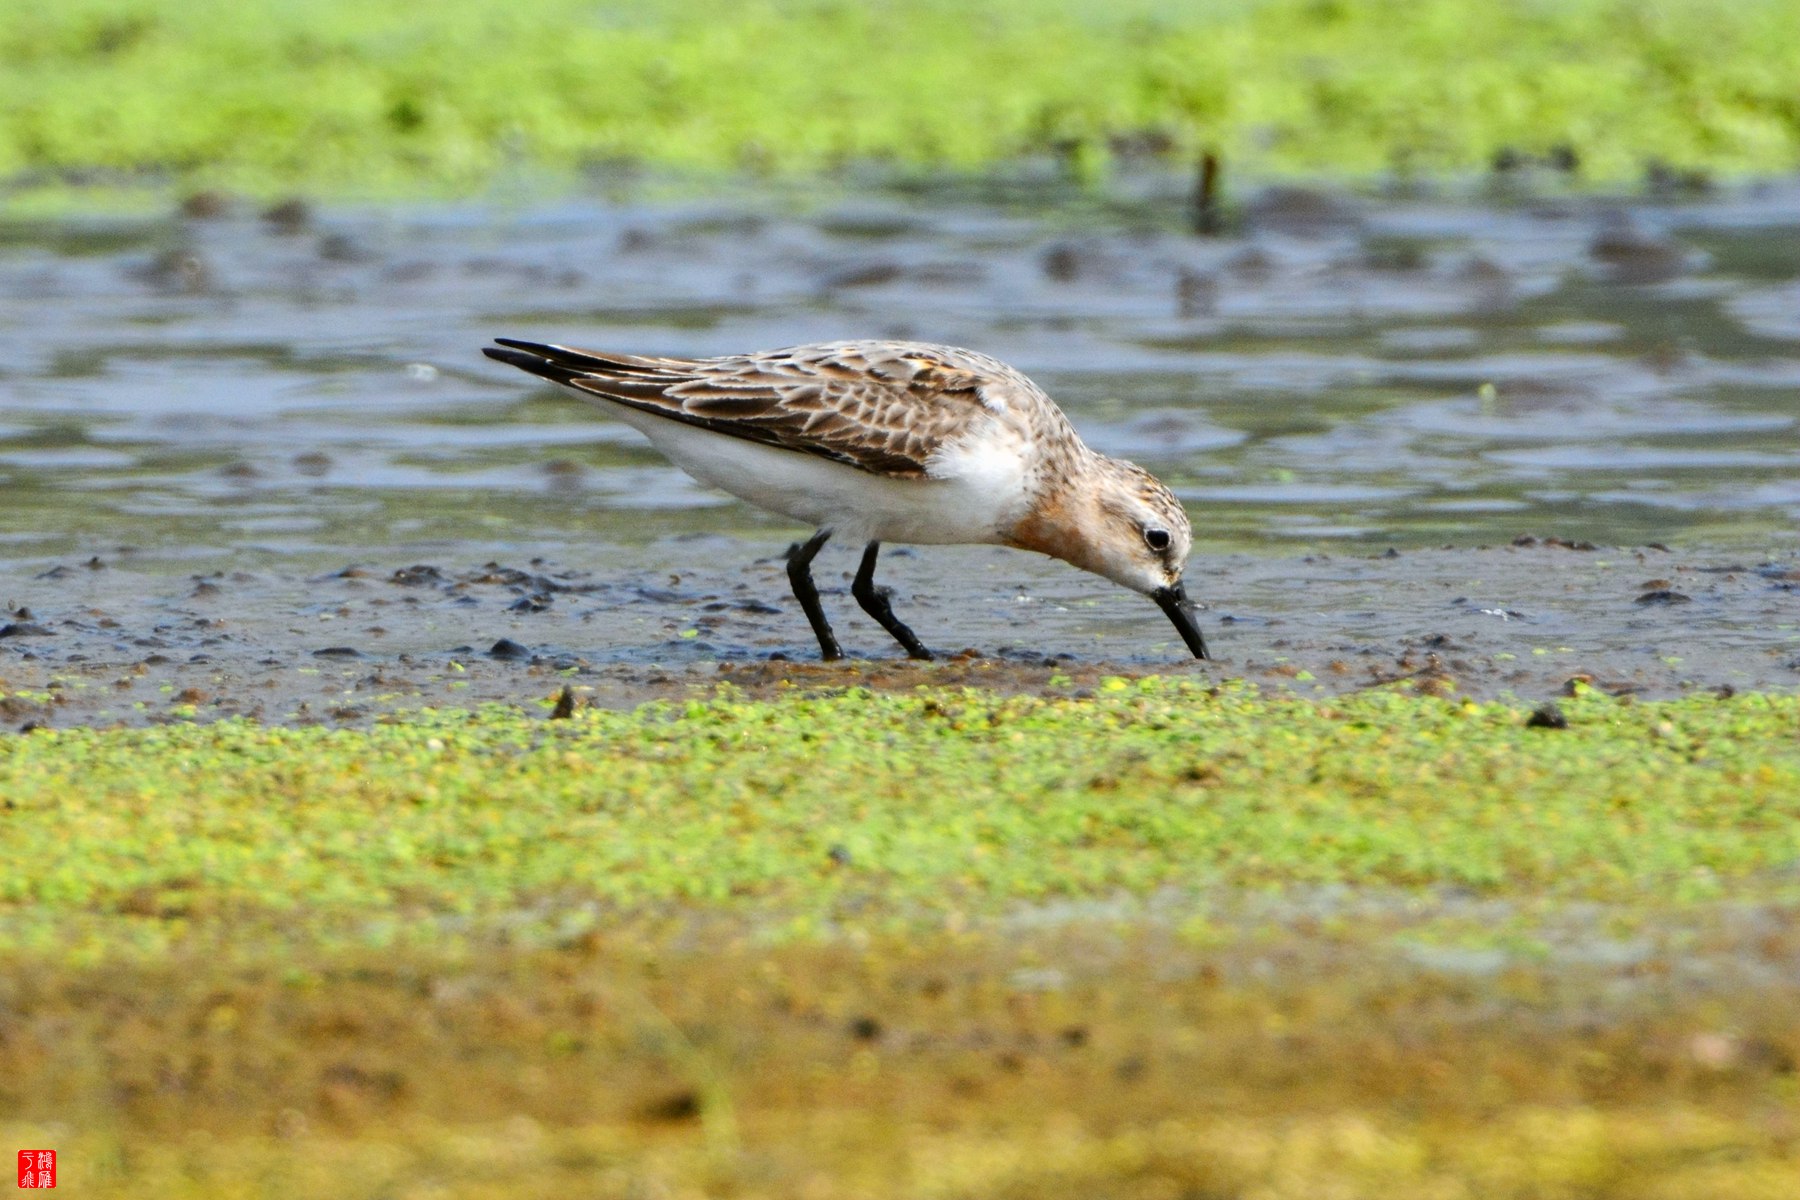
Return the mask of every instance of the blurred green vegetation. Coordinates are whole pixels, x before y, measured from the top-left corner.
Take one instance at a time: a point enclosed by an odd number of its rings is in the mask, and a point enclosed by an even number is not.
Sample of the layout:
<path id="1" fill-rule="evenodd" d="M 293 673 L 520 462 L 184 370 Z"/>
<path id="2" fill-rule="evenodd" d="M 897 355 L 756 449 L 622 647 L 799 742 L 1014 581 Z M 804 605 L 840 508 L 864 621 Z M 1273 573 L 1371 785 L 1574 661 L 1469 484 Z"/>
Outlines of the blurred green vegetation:
<path id="1" fill-rule="evenodd" d="M 1249 174 L 1435 172 L 1482 167 L 1504 149 L 1531 156 L 1570 146 L 1591 181 L 1636 177 L 1649 161 L 1717 172 L 1788 172 L 1800 157 L 1800 0 L 1663 0 L 1244 0 L 1188 5 L 1142 0 L 1042 0 L 741 3 L 736 0 L 482 0 L 367 2 L 359 0 L 64 0 L 0 24 L 0 177 L 39 183 L 144 177 L 265 192 L 288 187 L 368 195 L 468 191 L 509 175 L 563 181 L 592 166 L 624 160 L 675 170 L 804 172 L 869 161 L 965 171 L 1047 151 L 1092 176 L 1119 153 L 1152 152 L 1190 158 L 1209 146 Z"/>

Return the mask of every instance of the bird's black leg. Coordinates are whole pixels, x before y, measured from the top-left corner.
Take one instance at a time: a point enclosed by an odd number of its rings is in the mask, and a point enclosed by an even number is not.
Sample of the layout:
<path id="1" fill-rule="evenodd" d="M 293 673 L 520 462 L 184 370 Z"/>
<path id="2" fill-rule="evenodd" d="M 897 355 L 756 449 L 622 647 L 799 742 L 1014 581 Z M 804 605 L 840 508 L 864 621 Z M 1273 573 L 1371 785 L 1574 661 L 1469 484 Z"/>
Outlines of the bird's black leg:
<path id="1" fill-rule="evenodd" d="M 889 601 L 890 589 L 876 586 L 873 581 L 873 574 L 880 546 L 879 542 L 872 541 L 867 545 L 861 564 L 852 584 L 852 593 L 862 608 L 892 635 L 914 659 L 930 660 L 933 656 L 908 627 L 894 616 Z"/>
<path id="2" fill-rule="evenodd" d="M 787 554 L 787 571 L 792 588 L 804 611 L 820 644 L 822 657 L 826 661 L 842 659 L 843 653 L 823 612 L 818 593 L 810 572 L 810 563 L 831 536 L 830 529 L 821 529 L 807 543 L 791 546 Z"/>

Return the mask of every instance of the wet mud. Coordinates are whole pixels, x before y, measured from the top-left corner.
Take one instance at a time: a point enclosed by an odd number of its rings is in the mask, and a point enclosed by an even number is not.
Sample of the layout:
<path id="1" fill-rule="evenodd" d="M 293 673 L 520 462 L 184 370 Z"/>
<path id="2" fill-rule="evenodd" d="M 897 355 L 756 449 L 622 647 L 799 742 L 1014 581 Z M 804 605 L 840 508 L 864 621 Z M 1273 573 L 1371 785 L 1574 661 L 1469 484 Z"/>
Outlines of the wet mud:
<path id="1" fill-rule="evenodd" d="M 1152 603 L 1045 560 L 994 548 L 941 548 L 892 554 L 886 573 L 898 609 L 938 654 L 938 662 L 915 663 L 858 609 L 847 591 L 855 554 L 820 557 L 823 601 L 852 660 L 823 664 L 805 620 L 788 592 L 779 545 L 709 537 L 666 539 L 639 550 L 651 569 L 578 570 L 550 560 L 358 564 L 316 574 L 234 569 L 174 576 L 135 569 L 129 556 L 54 564 L 10 581 L 0 639 L 0 714 L 9 724 L 136 723 L 243 715 L 267 721 L 356 723 L 409 707 L 548 701 L 569 689 L 569 702 L 613 707 L 709 695 L 723 682 L 752 695 L 850 687 L 907 689 L 926 683 L 1035 691 L 1092 688 L 1109 675 L 1184 674 L 1319 695 L 1390 686 L 1481 698 L 1554 699 L 1579 682 L 1614 694 L 1650 697 L 1800 686 L 1800 557 L 1753 560 L 1652 548 L 1600 548 L 1526 536 L 1502 547 L 1299 557 L 1203 556 L 1191 567 L 1215 661 L 1195 663 Z"/>

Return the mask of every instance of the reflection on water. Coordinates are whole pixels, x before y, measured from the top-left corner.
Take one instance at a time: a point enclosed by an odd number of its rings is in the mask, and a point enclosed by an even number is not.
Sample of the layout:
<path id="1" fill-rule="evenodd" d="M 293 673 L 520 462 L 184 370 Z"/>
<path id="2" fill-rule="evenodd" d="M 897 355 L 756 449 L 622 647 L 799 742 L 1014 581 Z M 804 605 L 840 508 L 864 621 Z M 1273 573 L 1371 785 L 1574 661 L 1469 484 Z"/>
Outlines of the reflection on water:
<path id="1" fill-rule="evenodd" d="M 496 333 L 647 352 L 706 354 L 854 336 L 905 337 L 970 345 L 1011 360 L 1046 384 L 1097 448 L 1139 459 L 1174 485 L 1194 512 L 1203 550 L 1252 549 L 1359 540 L 1380 544 L 1494 543 L 1528 532 L 1601 542 L 1791 544 L 1800 497 L 1800 188 L 1784 186 L 1690 203 L 1369 201 L 1331 205 L 1329 222 L 1284 222 L 1279 194 L 1229 238 L 1187 237 L 1172 205 L 1074 222 L 1065 210 L 881 195 L 807 208 L 751 197 L 729 207 L 576 205 L 503 212 L 458 208 L 329 213 L 276 227 L 247 212 L 214 220 L 79 220 L 0 224 L 0 540 L 15 559 L 128 543 L 156 552 L 202 547 L 330 556 L 467 536 L 551 546 L 771 525 L 772 521 L 691 483 L 624 428 L 477 355 Z"/>

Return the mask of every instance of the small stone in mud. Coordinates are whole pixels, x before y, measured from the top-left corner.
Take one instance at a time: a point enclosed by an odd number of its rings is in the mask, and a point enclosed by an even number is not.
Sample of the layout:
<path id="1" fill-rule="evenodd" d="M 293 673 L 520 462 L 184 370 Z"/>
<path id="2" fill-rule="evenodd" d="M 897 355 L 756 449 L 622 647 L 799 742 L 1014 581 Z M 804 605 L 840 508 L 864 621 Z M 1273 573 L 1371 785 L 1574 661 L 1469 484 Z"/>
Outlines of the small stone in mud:
<path id="1" fill-rule="evenodd" d="M 214 282 L 214 273 L 206 261 L 197 253 L 191 250 L 177 247 L 169 249 L 146 262 L 127 268 L 125 273 L 130 277 L 165 292 L 182 293 L 196 293 L 208 290 Z"/>
<path id="2" fill-rule="evenodd" d="M 1319 190 L 1292 186 L 1273 186 L 1266 189 L 1247 205 L 1246 222 L 1251 228 L 1302 236 L 1319 236 L 1337 229 L 1354 226 L 1361 220 L 1358 212 L 1348 200 Z"/>
<path id="3" fill-rule="evenodd" d="M 871 1016 L 863 1015 L 850 1021 L 849 1032 L 854 1039 L 861 1041 L 872 1041 L 878 1039 L 883 1032 L 883 1028 L 879 1020 Z"/>
<path id="4" fill-rule="evenodd" d="M 1041 258 L 1041 269 L 1046 277 L 1057 282 L 1072 282 L 1080 276 L 1082 268 L 1080 253 L 1076 247 L 1067 243 L 1058 243 L 1047 249 Z"/>
<path id="5" fill-rule="evenodd" d="M 494 643 L 486 653 L 490 657 L 503 660 L 520 660 L 530 657 L 530 652 L 525 646 L 506 638 L 501 638 Z"/>
<path id="6" fill-rule="evenodd" d="M 1524 724 L 1528 728 L 1540 728 L 1556 730 L 1563 730 L 1569 728 L 1569 721 L 1558 705 L 1553 702 L 1545 702 L 1533 711 Z"/>
<path id="7" fill-rule="evenodd" d="M 554 480 L 563 481 L 576 481 L 585 474 L 586 470 L 580 463 L 567 459 L 551 459 L 540 466 L 541 473 Z"/>
<path id="8" fill-rule="evenodd" d="M 1690 603 L 1692 598 L 1687 595 L 1665 588 L 1645 592 L 1636 598 L 1635 603 L 1639 605 L 1652 605 L 1656 604 L 1667 605 Z"/>
<path id="9" fill-rule="evenodd" d="M 1589 255 L 1608 268 L 1607 278 L 1612 282 L 1623 284 L 1647 284 L 1667 281 L 1681 274 L 1685 268 L 1687 259 L 1685 251 L 1674 243 L 1650 237 L 1627 226 L 1600 231 L 1590 243 Z"/>
<path id="10" fill-rule="evenodd" d="M 332 459 L 324 453 L 315 451 L 297 455 L 292 461 L 294 467 L 299 473 L 309 476 L 322 476 L 334 465 Z"/>
<path id="11" fill-rule="evenodd" d="M 1661 197 L 1704 194 L 1712 189 L 1713 181 L 1709 173 L 1701 169 L 1678 169 L 1662 160 L 1653 158 L 1645 164 L 1645 188 L 1651 195 Z"/>
<path id="12" fill-rule="evenodd" d="M 187 218 L 204 220 L 220 218 L 228 214 L 231 205 L 229 197 L 223 192 L 212 189 L 204 189 L 190 194 L 183 199 L 179 206 L 180 215 Z"/>
<path id="13" fill-rule="evenodd" d="M 361 658 L 361 652 L 355 648 L 347 646 L 335 646 L 318 649 L 313 652 L 313 657 L 330 658 Z"/>
<path id="14" fill-rule="evenodd" d="M 366 261 L 374 257 L 352 238 L 342 233 L 332 233 L 321 238 L 317 247 L 317 256 L 324 261 L 345 263 Z"/>
<path id="15" fill-rule="evenodd" d="M 19 637 L 32 637 L 55 636 L 54 631 L 38 623 L 27 621 L 9 623 L 0 628 L 0 639 Z"/>
<path id="16" fill-rule="evenodd" d="M 395 571 L 390 582 L 404 586 L 419 586 L 438 583 L 444 578 L 438 569 L 429 565 L 418 564 Z"/>
<path id="17" fill-rule="evenodd" d="M 829 289 L 877 286 L 892 282 L 900 278 L 903 272 L 899 264 L 889 261 L 874 261 L 852 264 L 837 270 L 826 276 L 822 282 L 823 287 Z"/>
<path id="18" fill-rule="evenodd" d="M 639 1111 L 640 1118 L 654 1122 L 684 1122 L 694 1120 L 700 1116 L 702 1108 L 700 1097 L 692 1090 L 684 1090 L 658 1099 L 643 1106 Z"/>
<path id="19" fill-rule="evenodd" d="M 573 718 L 576 705 L 574 694 L 570 686 L 564 685 L 549 716 L 552 720 Z"/>
<path id="20" fill-rule="evenodd" d="M 311 219 L 311 208 L 303 199 L 289 198 L 270 207 L 262 213 L 262 218 L 274 232 L 282 234 L 294 234 L 305 228 Z"/>

